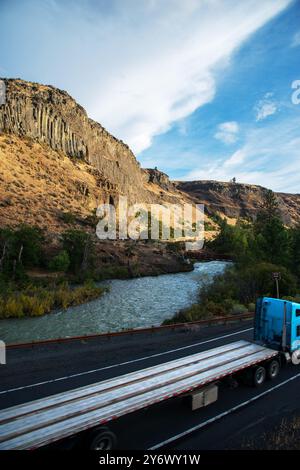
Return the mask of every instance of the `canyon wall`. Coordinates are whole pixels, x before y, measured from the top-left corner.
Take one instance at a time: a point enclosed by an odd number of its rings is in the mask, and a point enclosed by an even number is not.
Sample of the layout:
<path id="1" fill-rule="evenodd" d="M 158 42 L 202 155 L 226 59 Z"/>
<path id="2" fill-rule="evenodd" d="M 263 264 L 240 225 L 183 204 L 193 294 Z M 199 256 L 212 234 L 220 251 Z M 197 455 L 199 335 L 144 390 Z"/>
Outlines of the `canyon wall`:
<path id="1" fill-rule="evenodd" d="M 130 202 L 143 201 L 151 201 L 153 197 L 147 189 L 148 175 L 143 171 L 129 147 L 121 141 L 115 138 L 98 123 L 88 118 L 84 109 L 79 105 L 66 92 L 50 86 L 46 86 L 20 80 L 5 79 L 6 91 L 6 103 L 0 107 L 0 132 L 11 134 L 21 137 L 29 137 L 37 142 L 46 144 L 53 150 L 60 151 L 71 158 L 85 161 L 101 172 L 103 179 L 110 181 L 116 192 L 128 196 Z"/>
<path id="2" fill-rule="evenodd" d="M 75 212 L 81 219 L 89 216 L 99 204 L 108 202 L 117 205 L 119 195 L 127 195 L 129 203 L 181 203 L 193 201 L 197 203 L 204 203 L 208 217 L 216 213 L 234 219 L 243 217 L 255 219 L 257 212 L 261 206 L 266 189 L 255 185 L 209 181 L 172 182 L 167 175 L 156 168 L 143 170 L 127 145 L 113 136 L 100 124 L 90 119 L 84 109 L 66 92 L 53 87 L 24 81 L 19 79 L 3 79 L 5 86 L 5 101 L 0 94 L 0 206 L 4 224 L 6 220 L 27 221 L 29 213 L 36 214 L 32 222 L 43 213 L 45 224 L 56 226 L 62 211 Z M 280 212 L 283 220 L 287 225 L 294 225 L 300 221 L 300 195 L 277 194 Z"/>

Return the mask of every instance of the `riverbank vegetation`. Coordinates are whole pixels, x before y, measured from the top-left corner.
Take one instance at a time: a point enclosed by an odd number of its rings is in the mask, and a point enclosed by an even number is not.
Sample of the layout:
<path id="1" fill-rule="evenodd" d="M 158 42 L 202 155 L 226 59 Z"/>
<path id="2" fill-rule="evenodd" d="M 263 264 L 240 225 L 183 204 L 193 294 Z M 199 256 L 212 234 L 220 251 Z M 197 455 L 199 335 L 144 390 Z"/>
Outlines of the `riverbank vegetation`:
<path id="1" fill-rule="evenodd" d="M 0 297 L 0 318 L 20 318 L 26 316 L 40 316 L 50 312 L 55 309 L 61 308 L 65 309 L 71 306 L 78 305 L 97 298 L 104 293 L 106 289 L 102 287 L 97 287 L 90 282 L 86 282 L 83 286 L 71 287 L 68 283 L 64 282 L 65 283 L 49 285 L 45 287 L 29 284 L 17 290 L 15 285 L 7 288 L 3 292 L 3 285 Z"/>
<path id="2" fill-rule="evenodd" d="M 93 282 L 92 269 L 93 252 L 88 233 L 70 230 L 62 235 L 61 250 L 51 256 L 45 249 L 45 239 L 42 231 L 36 227 L 22 225 L 14 229 L 0 229 L 0 318 L 31 316 L 39 316 L 58 308 L 65 308 L 83 303 L 94 299 L 102 295 L 108 289 L 95 286 Z M 33 277 L 28 274 L 32 270 L 40 271 L 39 275 Z"/>
<path id="3" fill-rule="evenodd" d="M 185 310 L 181 311 L 165 323 L 174 323 L 192 321 L 208 318 L 214 316 L 223 316 L 254 311 L 256 299 L 260 296 L 269 296 L 276 297 L 276 288 L 272 273 L 281 272 L 280 289 L 280 297 L 294 300 L 300 302 L 300 226 L 292 228 L 286 228 L 280 217 L 276 197 L 271 190 L 265 193 L 265 199 L 255 222 L 241 220 L 234 226 L 230 225 L 224 220 L 220 220 L 220 230 L 216 239 L 206 244 L 209 248 L 220 254 L 230 256 L 234 263 L 228 268 L 224 274 L 217 276 L 211 284 L 205 285 L 200 290 L 198 303 Z"/>
<path id="4" fill-rule="evenodd" d="M 92 283 L 109 279 L 128 279 L 134 277 L 190 270 L 192 266 L 185 263 L 183 256 L 183 247 L 181 242 L 174 242 L 161 246 L 157 246 L 150 240 L 139 246 L 132 241 L 122 246 L 114 246 L 112 242 L 100 244 L 92 232 L 76 229 L 70 227 L 59 235 L 52 239 L 48 233 L 35 226 L 21 225 L 14 228 L 0 229 L 0 318 L 42 315 L 56 308 L 64 308 L 91 300 L 103 294 L 104 290 L 97 287 Z"/>

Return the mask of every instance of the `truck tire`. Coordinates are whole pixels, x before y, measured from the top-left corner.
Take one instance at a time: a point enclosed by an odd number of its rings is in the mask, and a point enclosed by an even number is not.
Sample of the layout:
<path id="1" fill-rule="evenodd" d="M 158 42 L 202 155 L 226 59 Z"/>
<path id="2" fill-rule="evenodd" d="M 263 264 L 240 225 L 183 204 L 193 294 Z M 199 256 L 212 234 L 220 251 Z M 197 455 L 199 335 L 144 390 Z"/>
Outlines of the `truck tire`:
<path id="1" fill-rule="evenodd" d="M 299 365 L 300 363 L 300 350 L 297 350 L 293 352 L 291 360 L 293 365 Z"/>
<path id="2" fill-rule="evenodd" d="M 117 440 L 116 435 L 107 428 L 103 427 L 93 431 L 88 434 L 87 441 L 87 448 L 90 450 L 113 450 L 116 446 Z"/>
<path id="3" fill-rule="evenodd" d="M 278 360 L 274 359 L 268 364 L 267 369 L 267 376 L 269 380 L 273 380 L 277 378 L 280 372 L 280 364 Z"/>
<path id="4" fill-rule="evenodd" d="M 259 366 L 255 368 L 253 372 L 253 383 L 254 387 L 260 387 L 265 382 L 266 376 L 266 371 L 265 367 L 261 366 Z"/>

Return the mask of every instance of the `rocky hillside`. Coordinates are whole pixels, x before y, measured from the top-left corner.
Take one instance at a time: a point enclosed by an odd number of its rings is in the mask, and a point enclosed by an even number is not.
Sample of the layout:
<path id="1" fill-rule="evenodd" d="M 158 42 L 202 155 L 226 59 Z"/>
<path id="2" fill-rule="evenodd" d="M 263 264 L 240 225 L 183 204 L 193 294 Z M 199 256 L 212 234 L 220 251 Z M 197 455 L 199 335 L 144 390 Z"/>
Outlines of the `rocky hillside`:
<path id="1" fill-rule="evenodd" d="M 196 202 L 205 204 L 206 210 L 208 215 L 217 214 L 224 216 L 233 222 L 238 218 L 246 218 L 255 219 L 257 213 L 261 206 L 264 194 L 268 190 L 260 186 L 228 182 L 206 181 L 192 181 L 190 182 L 176 182 L 177 189 L 184 192 Z M 300 222 L 300 194 L 293 194 L 277 193 L 277 197 L 279 205 L 279 209 L 282 219 L 286 225 L 294 225 Z"/>
<path id="2" fill-rule="evenodd" d="M 5 79 L 6 91 L 6 103 L 0 106 L 0 176 L 1 180 L 0 195 L 0 224 L 13 225 L 22 222 L 35 223 L 55 232 L 64 224 L 63 212 L 71 212 L 75 217 L 75 222 L 83 223 L 91 217 L 96 207 L 101 203 L 112 203 L 117 205 L 119 195 L 126 195 L 130 203 L 154 202 L 176 203 L 188 197 L 182 194 L 172 185 L 164 185 L 148 171 L 142 169 L 128 146 L 114 137 L 99 124 L 88 118 L 85 110 L 66 93 L 51 86 L 46 86 L 20 80 Z"/>
<path id="3" fill-rule="evenodd" d="M 134 197 L 142 193 L 144 197 L 145 190 L 144 185 L 146 181 L 137 161 L 127 145 L 113 137 L 99 124 L 89 119 L 83 108 L 79 105 L 65 92 L 50 86 L 45 86 L 19 80 L 4 80 L 6 85 L 6 104 L 1 106 L 0 119 L 0 131 L 12 134 L 20 138 L 27 137 L 41 144 L 45 144 L 53 150 L 61 152 L 72 159 L 88 163 L 95 167 L 112 186 L 106 185 L 107 189 L 117 190 L 119 193 Z"/>
<path id="4" fill-rule="evenodd" d="M 95 227 L 94 211 L 100 203 L 112 203 L 117 206 L 119 194 L 127 196 L 130 203 L 180 203 L 192 201 L 205 204 L 210 226 L 208 233 L 209 237 L 213 236 L 216 226 L 209 218 L 214 212 L 225 216 L 234 222 L 239 217 L 247 217 L 254 218 L 260 206 L 265 189 L 258 186 L 208 181 L 182 182 L 171 182 L 168 176 L 157 169 L 142 169 L 128 146 L 113 136 L 99 124 L 88 118 L 84 109 L 64 91 L 52 87 L 15 79 L 4 79 L 6 91 L 5 102 L 0 107 L 0 225 L 17 225 L 22 222 L 38 225 L 53 233 L 58 233 L 70 224 L 88 227 Z M 300 219 L 300 195 L 277 194 L 281 213 L 286 224 L 293 225 Z"/>

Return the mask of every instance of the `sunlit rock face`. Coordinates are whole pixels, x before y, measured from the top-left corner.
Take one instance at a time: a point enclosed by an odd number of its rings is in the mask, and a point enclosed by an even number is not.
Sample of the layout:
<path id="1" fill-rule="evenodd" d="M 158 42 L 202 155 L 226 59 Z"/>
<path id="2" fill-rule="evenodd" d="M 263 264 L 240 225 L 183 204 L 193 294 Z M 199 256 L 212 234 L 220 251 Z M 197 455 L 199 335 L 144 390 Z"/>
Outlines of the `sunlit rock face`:
<path id="1" fill-rule="evenodd" d="M 0 106 L 0 132 L 13 134 L 19 137 L 28 137 L 33 139 L 37 142 L 47 144 L 53 150 L 61 151 L 69 157 L 82 160 L 92 165 L 103 173 L 104 178 L 110 180 L 113 185 L 117 187 L 120 194 L 126 194 L 132 202 L 151 198 L 144 185 L 147 181 L 147 177 L 139 165 L 135 157 L 127 145 L 113 136 L 98 123 L 88 118 L 84 109 L 79 105 L 64 91 L 48 86 L 13 79 L 11 80 L 4 80 L 6 91 L 5 103 Z"/>
<path id="2" fill-rule="evenodd" d="M 183 182 L 171 182 L 166 174 L 157 169 L 142 169 L 132 152 L 126 144 L 113 136 L 100 124 L 88 118 L 86 111 L 66 92 L 51 86 L 28 82 L 18 79 L 1 79 L 0 84 L 0 194 L 1 215 L 5 224 L 11 221 L 15 224 L 28 220 L 28 214 L 37 214 L 33 221 L 39 223 L 38 218 L 42 215 L 45 225 L 56 224 L 57 214 L 63 210 L 74 212 L 80 216 L 85 217 L 101 203 L 112 203 L 118 205 L 119 196 L 127 196 L 129 204 L 139 203 L 181 204 L 187 202 L 205 203 L 206 215 L 219 214 L 235 220 L 240 217 L 254 219 L 262 203 L 265 189 L 259 186 L 227 182 L 205 181 Z M 283 221 L 288 225 L 294 225 L 300 221 L 300 195 L 277 194 L 279 208 Z"/>
<path id="3" fill-rule="evenodd" d="M 221 182 L 209 180 L 205 181 L 176 182 L 176 188 L 184 192 L 195 201 L 205 204 L 206 209 L 208 214 L 212 214 L 217 213 L 232 219 L 245 218 L 249 218 L 255 220 L 258 212 L 261 208 L 267 189 L 258 185 L 242 184 L 234 182 Z M 288 225 L 295 225 L 300 222 L 300 195 L 294 194 L 276 193 L 278 204 L 279 213 L 284 223 Z"/>
<path id="4" fill-rule="evenodd" d="M 112 204 L 117 208 L 120 196 L 126 196 L 128 205 L 144 203 L 181 204 L 188 200 L 188 196 L 178 191 L 165 175 L 157 170 L 143 170 L 127 145 L 113 136 L 98 123 L 88 118 L 86 111 L 66 92 L 53 87 L 24 81 L 19 79 L 1 79 L 0 84 L 1 96 L 0 111 L 0 222 L 5 225 L 17 225 L 24 222 L 36 224 L 56 232 L 60 230 L 62 212 L 71 212 L 79 222 L 90 216 L 100 204 Z"/>

